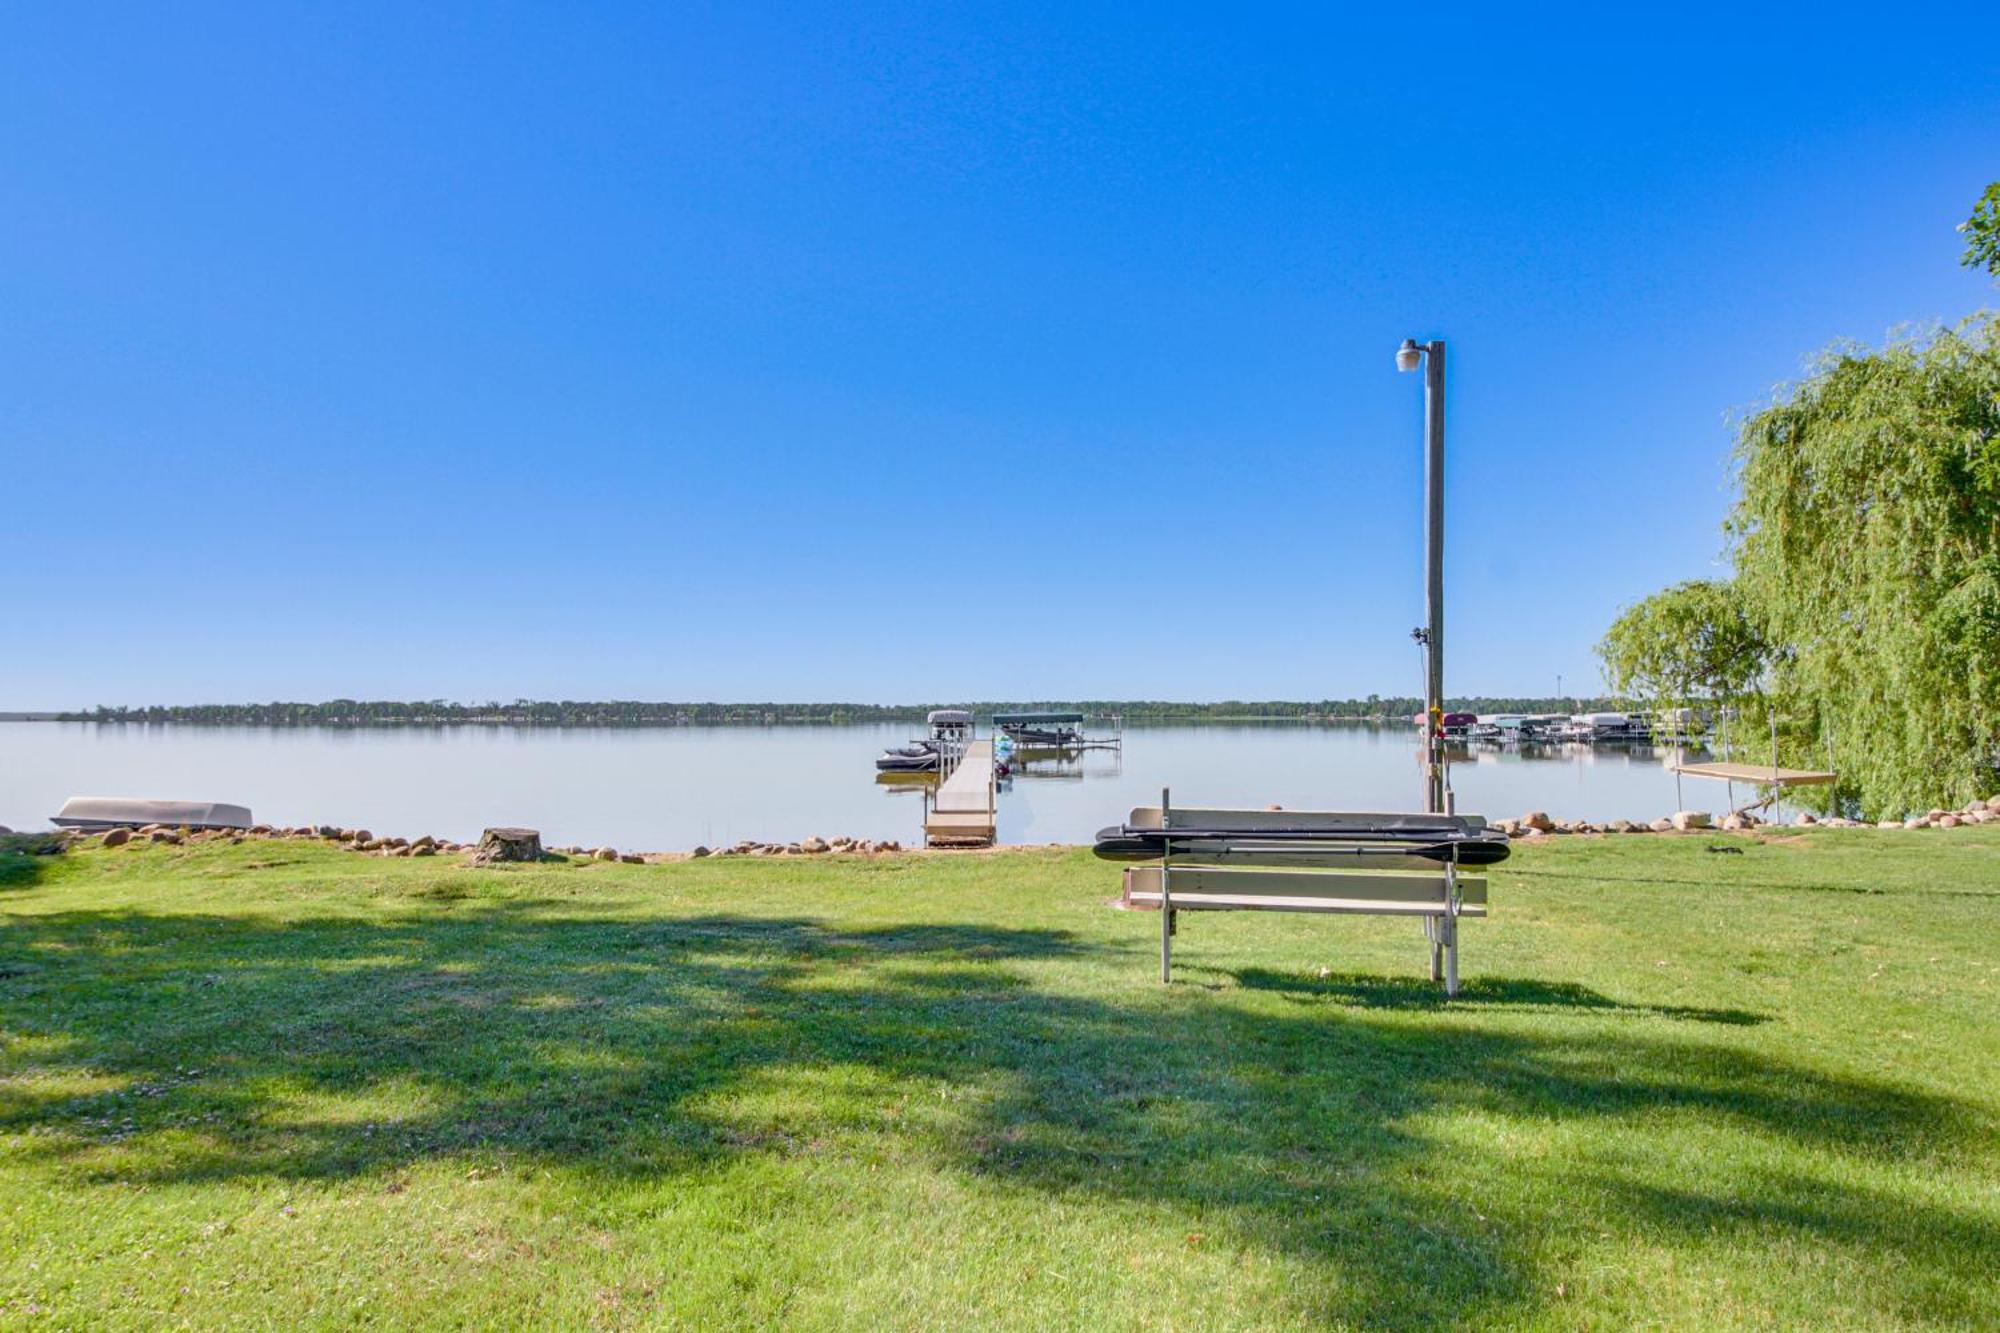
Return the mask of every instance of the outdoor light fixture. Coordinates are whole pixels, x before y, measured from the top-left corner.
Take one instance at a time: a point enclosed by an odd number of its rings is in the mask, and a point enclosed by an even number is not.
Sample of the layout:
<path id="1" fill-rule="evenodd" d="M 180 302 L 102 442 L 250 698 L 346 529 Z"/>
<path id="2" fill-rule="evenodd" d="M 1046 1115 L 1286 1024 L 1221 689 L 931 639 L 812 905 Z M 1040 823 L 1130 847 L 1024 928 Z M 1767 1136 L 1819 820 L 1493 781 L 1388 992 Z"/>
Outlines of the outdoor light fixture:
<path id="1" fill-rule="evenodd" d="M 1399 373 L 1425 368 L 1425 445 L 1426 623 L 1416 636 L 1425 649 L 1425 809 L 1444 814 L 1449 803 L 1442 732 L 1443 678 L 1443 552 L 1445 342 L 1437 339 L 1424 343 L 1406 337 L 1395 354 Z"/>

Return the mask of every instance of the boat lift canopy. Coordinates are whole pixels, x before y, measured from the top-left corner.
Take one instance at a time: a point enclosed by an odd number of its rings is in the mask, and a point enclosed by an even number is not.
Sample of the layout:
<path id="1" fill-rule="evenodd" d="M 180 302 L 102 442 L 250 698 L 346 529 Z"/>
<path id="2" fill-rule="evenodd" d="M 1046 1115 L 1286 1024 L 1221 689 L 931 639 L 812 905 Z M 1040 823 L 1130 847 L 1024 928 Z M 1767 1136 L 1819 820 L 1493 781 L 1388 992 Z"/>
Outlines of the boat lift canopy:
<path id="1" fill-rule="evenodd" d="M 1083 712 L 1019 712 L 1015 713 L 996 713 L 993 718 L 994 726 L 1003 727 L 1072 723 L 1081 723 L 1087 719 Z"/>

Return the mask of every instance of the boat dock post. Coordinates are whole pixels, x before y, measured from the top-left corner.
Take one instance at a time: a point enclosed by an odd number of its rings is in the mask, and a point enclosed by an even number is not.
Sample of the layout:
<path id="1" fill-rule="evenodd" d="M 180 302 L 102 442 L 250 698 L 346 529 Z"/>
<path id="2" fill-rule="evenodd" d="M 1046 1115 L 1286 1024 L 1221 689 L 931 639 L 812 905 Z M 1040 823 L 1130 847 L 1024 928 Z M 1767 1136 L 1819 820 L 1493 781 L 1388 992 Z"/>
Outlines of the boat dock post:
<path id="1" fill-rule="evenodd" d="M 985 739 L 968 742 L 955 756 L 948 752 L 941 760 L 947 767 L 925 813 L 924 828 L 926 845 L 990 846 L 995 840 L 996 826 L 997 788 L 993 740 Z"/>

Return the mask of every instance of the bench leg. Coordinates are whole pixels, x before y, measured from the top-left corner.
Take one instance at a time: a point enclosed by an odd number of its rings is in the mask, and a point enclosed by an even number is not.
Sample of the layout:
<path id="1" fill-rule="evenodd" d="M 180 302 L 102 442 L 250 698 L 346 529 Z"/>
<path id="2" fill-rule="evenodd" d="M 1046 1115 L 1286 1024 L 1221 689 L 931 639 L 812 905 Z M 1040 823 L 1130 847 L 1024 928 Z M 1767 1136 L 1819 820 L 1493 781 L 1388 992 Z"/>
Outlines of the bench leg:
<path id="1" fill-rule="evenodd" d="M 1171 955 L 1176 913 L 1163 903 L 1160 910 L 1161 920 L 1161 936 L 1160 940 L 1161 972 L 1160 978 L 1163 983 L 1170 983 Z"/>
<path id="2" fill-rule="evenodd" d="M 1442 946 L 1438 931 L 1437 918 L 1426 916 L 1423 922 L 1424 935 L 1429 946 L 1430 964 L 1430 980 L 1434 983 L 1442 980 Z"/>
<path id="3" fill-rule="evenodd" d="M 1447 997 L 1455 997 L 1459 991 L 1458 970 L 1458 935 L 1456 918 L 1448 915 L 1439 919 L 1444 934 L 1445 970 L 1445 988 Z"/>

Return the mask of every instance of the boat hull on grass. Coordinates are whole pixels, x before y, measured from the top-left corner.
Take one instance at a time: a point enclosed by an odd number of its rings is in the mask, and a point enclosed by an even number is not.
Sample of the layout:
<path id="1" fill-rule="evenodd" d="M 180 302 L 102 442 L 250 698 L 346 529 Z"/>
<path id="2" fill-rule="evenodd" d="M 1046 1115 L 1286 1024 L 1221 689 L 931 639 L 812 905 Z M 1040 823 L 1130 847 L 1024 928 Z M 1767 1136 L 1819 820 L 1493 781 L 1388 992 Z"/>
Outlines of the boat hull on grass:
<path id="1" fill-rule="evenodd" d="M 249 807 L 221 802 L 153 800 L 126 798 L 78 797 L 69 799 L 50 822 L 60 827 L 96 832 L 116 827 L 143 827 L 149 825 L 194 829 L 249 829 L 254 821 Z"/>

